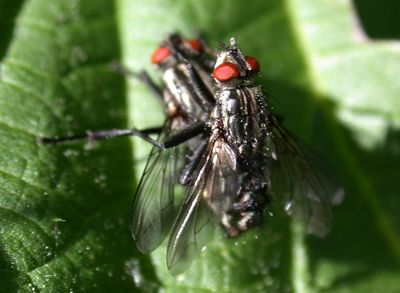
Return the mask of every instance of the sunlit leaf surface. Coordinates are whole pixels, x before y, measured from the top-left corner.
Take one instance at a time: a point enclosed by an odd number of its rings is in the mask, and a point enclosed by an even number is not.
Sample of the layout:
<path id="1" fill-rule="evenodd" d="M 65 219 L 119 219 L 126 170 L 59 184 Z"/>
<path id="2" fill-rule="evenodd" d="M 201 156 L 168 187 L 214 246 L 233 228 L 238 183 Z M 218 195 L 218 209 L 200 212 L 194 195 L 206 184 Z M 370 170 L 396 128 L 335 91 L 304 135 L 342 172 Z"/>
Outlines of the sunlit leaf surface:
<path id="1" fill-rule="evenodd" d="M 352 4 L 344 0 L 199 1 L 158 0 L 146 1 L 120 0 L 113 1 L 55 0 L 2 0 L 0 4 L 0 63 L 0 292 L 132 292 L 136 289 L 150 292 L 160 288 L 167 292 L 292 292 L 400 292 L 400 206 L 398 181 L 400 160 L 400 82 L 400 47 L 397 41 L 383 41 L 365 36 Z M 175 278 L 168 273 L 165 263 L 165 248 L 159 248 L 151 257 L 138 254 L 129 232 L 128 217 L 131 198 L 149 148 L 138 140 L 118 139 L 93 145 L 82 143 L 60 146 L 37 146 L 35 136 L 83 132 L 87 129 L 134 126 L 141 127 L 158 125 L 162 120 L 162 111 L 155 100 L 142 84 L 111 72 L 109 63 L 119 59 L 134 70 L 147 69 L 155 79 L 159 78 L 147 59 L 166 33 L 178 30 L 190 36 L 200 30 L 214 46 L 234 35 L 245 54 L 256 56 L 261 61 L 263 76 L 260 80 L 272 95 L 271 103 L 284 118 L 285 125 L 314 148 L 331 165 L 347 190 L 344 204 L 334 208 L 334 224 L 332 232 L 325 240 L 302 235 L 302 227 L 276 212 L 273 217 L 266 217 L 264 226 L 236 240 L 216 237 L 185 274 Z"/>

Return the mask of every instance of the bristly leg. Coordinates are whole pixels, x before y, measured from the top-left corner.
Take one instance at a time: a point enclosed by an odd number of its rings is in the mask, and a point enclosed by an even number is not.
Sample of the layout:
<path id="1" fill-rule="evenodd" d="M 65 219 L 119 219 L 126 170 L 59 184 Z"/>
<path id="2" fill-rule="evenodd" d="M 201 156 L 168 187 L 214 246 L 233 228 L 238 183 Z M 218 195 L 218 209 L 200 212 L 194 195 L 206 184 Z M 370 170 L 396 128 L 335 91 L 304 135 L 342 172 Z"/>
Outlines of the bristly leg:
<path id="1" fill-rule="evenodd" d="M 136 136 L 141 138 L 153 145 L 159 148 L 164 148 L 162 144 L 159 143 L 150 137 L 149 134 L 156 133 L 160 132 L 161 128 L 157 127 L 146 129 L 141 131 L 134 128 L 130 129 L 112 129 L 106 130 L 92 131 L 88 130 L 83 134 L 71 135 L 67 136 L 45 137 L 37 137 L 37 144 L 55 144 L 70 143 L 76 141 L 87 140 L 90 142 L 124 136 Z"/>
<path id="2" fill-rule="evenodd" d="M 124 136 L 138 136 L 159 149 L 164 149 L 173 147 L 185 142 L 194 137 L 205 132 L 205 122 L 197 122 L 181 130 L 174 134 L 163 143 L 159 143 L 150 137 L 149 134 L 158 133 L 163 129 L 159 127 L 150 128 L 142 130 L 138 130 L 134 128 L 130 129 L 114 129 L 94 131 L 86 131 L 86 133 L 82 134 L 66 136 L 46 137 L 37 137 L 37 144 L 58 144 L 74 142 L 74 141 L 87 140 L 91 142 Z"/>
<path id="3" fill-rule="evenodd" d="M 131 70 L 119 62 L 119 61 L 116 60 L 112 62 L 111 61 L 110 66 L 111 70 L 115 72 L 124 76 L 131 77 L 133 77 L 144 83 L 154 96 L 159 100 L 164 101 L 163 93 L 161 88 L 153 81 L 147 72 L 143 70 L 139 72 L 136 72 Z"/>
<path id="4" fill-rule="evenodd" d="M 193 87 L 194 90 L 198 96 L 209 103 L 214 104 L 215 100 L 213 95 L 210 91 L 204 84 L 205 83 L 201 82 L 201 78 L 191 63 L 187 64 L 188 73 L 190 78 L 189 81 Z"/>

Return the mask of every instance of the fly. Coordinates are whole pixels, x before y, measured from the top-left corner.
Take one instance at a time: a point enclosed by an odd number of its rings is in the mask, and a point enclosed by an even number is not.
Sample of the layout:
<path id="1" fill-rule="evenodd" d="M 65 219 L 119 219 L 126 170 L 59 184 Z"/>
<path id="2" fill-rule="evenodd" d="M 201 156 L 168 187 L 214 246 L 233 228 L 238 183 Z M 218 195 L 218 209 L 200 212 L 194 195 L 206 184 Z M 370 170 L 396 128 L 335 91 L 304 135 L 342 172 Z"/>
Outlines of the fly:
<path id="1" fill-rule="evenodd" d="M 253 80 L 260 67 L 256 58 L 243 55 L 232 37 L 230 46 L 221 45 L 215 64 L 196 52 L 197 45 L 183 40 L 179 35 L 172 35 L 152 54 L 152 62 L 158 65 L 163 73 L 164 89 L 160 90 L 144 73 L 140 76 L 165 103 L 167 119 L 156 142 L 147 135 L 155 130 L 121 130 L 122 135 L 139 135 L 154 145 L 137 189 L 131 211 L 131 231 L 139 250 L 145 254 L 154 250 L 168 234 L 167 265 L 172 274 L 183 272 L 190 264 L 194 256 L 203 248 L 215 226 L 221 226 L 228 236 L 235 237 L 262 223 L 266 206 L 272 201 L 278 202 L 287 214 L 303 222 L 308 232 L 323 237 L 329 232 L 331 221 L 330 205 L 341 203 L 344 193 L 332 174 L 309 148 L 289 133 L 271 113 L 267 98 L 258 84 Z M 179 182 L 186 188 L 183 202 L 177 214 L 174 208 L 174 186 Z M 94 139 L 115 136 L 108 131 L 91 134 Z M 186 165 L 180 165 L 186 155 Z M 46 139 L 51 142 L 57 139 Z M 61 141 L 66 138 L 57 138 Z"/>
<path id="2" fill-rule="evenodd" d="M 177 183 L 187 184 L 187 180 L 205 145 L 205 125 L 215 104 L 213 80 L 210 74 L 214 63 L 208 58 L 211 52 L 205 44 L 199 40 L 185 40 L 179 35 L 173 34 L 153 52 L 151 60 L 162 71 L 164 84 L 162 95 L 166 111 L 167 118 L 158 140 L 165 150 L 161 150 L 157 144 L 153 147 L 136 191 L 131 210 L 131 231 L 137 247 L 142 253 L 148 253 L 156 249 L 170 232 L 176 212 L 175 207 L 175 192 L 174 188 Z M 185 159 L 189 162 L 183 168 L 182 164 Z M 144 81 L 149 80 L 144 73 Z M 153 82 L 147 82 L 150 86 Z"/>
<path id="3" fill-rule="evenodd" d="M 151 61 L 162 72 L 163 86 L 159 88 L 145 71 L 135 75 L 147 85 L 150 90 L 164 105 L 166 119 L 163 126 L 141 130 L 133 129 L 115 129 L 96 131 L 88 131 L 84 134 L 46 138 L 42 137 L 38 138 L 38 144 L 54 144 L 86 139 L 93 141 L 122 136 L 136 136 L 140 137 L 153 145 L 141 179 L 138 185 L 131 210 L 131 231 L 137 247 L 141 252 L 146 253 L 150 252 L 157 248 L 170 230 L 175 212 L 174 195 L 174 187 L 179 181 L 185 185 L 189 176 L 204 146 L 205 124 L 215 104 L 214 94 L 213 79 L 210 73 L 215 62 L 209 57 L 214 54 L 201 39 L 185 39 L 179 34 L 174 33 L 168 36 L 151 55 Z M 186 157 L 192 158 L 182 170 L 182 163 Z M 157 140 L 151 139 L 150 134 L 159 134 Z M 123 68 L 118 66 L 117 70 L 129 73 Z"/>
<path id="4" fill-rule="evenodd" d="M 190 264 L 192 259 L 208 240 L 208 235 L 216 225 L 220 225 L 229 237 L 236 237 L 262 222 L 264 209 L 272 201 L 277 201 L 288 214 L 304 223 L 308 232 L 323 237 L 329 232 L 331 221 L 330 205 L 340 203 L 344 195 L 343 189 L 338 185 L 330 172 L 305 145 L 289 133 L 270 112 L 270 106 L 260 86 L 252 79 L 259 70 L 259 63 L 254 57 L 244 56 L 232 37 L 230 46 L 222 45 L 212 74 L 215 80 L 215 106 L 205 127 L 209 134 L 205 148 L 191 174 L 183 203 L 171 230 L 167 250 L 167 264 L 170 271 L 174 274 L 184 271 Z"/>

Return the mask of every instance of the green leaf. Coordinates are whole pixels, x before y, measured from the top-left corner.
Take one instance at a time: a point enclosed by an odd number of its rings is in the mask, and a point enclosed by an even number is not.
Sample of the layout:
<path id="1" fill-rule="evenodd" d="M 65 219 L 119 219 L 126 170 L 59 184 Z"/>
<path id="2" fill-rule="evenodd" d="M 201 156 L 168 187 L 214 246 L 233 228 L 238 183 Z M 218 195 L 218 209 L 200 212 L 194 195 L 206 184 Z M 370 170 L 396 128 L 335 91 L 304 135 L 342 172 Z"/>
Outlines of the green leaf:
<path id="1" fill-rule="evenodd" d="M 136 287 L 125 265 L 133 257 L 141 262 L 149 258 L 137 253 L 130 235 L 127 221 L 130 202 L 134 186 L 132 168 L 131 148 L 127 140 L 107 142 L 91 150 L 85 149 L 82 145 L 56 146 L 41 146 L 36 144 L 36 135 L 54 135 L 82 131 L 88 128 L 125 127 L 127 122 L 124 78 L 109 71 L 109 62 L 119 58 L 120 50 L 115 8 L 111 1 L 96 1 L 96 5 L 83 1 L 40 1 L 25 1 L 17 14 L 6 56 L 2 63 L 2 79 L 0 85 L 0 264 L 0 291 L 91 292 L 98 290 L 110 291 L 116 288 L 120 291 L 129 291 Z M 144 273 L 154 279 L 152 268 Z"/>
<path id="2" fill-rule="evenodd" d="M 2 68 L 0 91 L 0 291 L 91 292 L 154 290 L 159 287 L 168 292 L 224 292 L 400 292 L 400 219 L 397 180 L 400 161 L 400 102 L 399 98 L 400 50 L 398 42 L 373 40 L 363 34 L 354 9 L 348 1 L 241 1 L 237 0 L 205 1 L 174 0 L 132 1 L 34 0 L 8 1 L 0 2 L 1 13 L 0 57 Z M 137 252 L 129 232 L 128 216 L 131 198 L 149 148 L 134 138 L 133 150 L 128 139 L 118 139 L 94 145 L 41 146 L 36 144 L 36 136 L 82 132 L 86 129 L 158 125 L 162 118 L 162 110 L 144 86 L 131 79 L 126 87 L 123 77 L 111 72 L 108 64 L 118 58 L 134 70 L 145 69 L 160 79 L 147 60 L 166 32 L 179 30 L 189 36 L 199 29 L 209 37 L 213 46 L 236 35 L 244 54 L 256 56 L 261 62 L 263 74 L 262 82 L 273 95 L 272 102 L 278 112 L 284 115 L 286 126 L 310 144 L 336 170 L 346 189 L 347 196 L 343 204 L 334 208 L 334 228 L 326 240 L 303 235 L 302 227 L 278 213 L 273 217 L 266 217 L 265 225 L 235 240 L 216 237 L 185 274 L 174 278 L 166 271 L 164 246 L 148 257 Z"/>

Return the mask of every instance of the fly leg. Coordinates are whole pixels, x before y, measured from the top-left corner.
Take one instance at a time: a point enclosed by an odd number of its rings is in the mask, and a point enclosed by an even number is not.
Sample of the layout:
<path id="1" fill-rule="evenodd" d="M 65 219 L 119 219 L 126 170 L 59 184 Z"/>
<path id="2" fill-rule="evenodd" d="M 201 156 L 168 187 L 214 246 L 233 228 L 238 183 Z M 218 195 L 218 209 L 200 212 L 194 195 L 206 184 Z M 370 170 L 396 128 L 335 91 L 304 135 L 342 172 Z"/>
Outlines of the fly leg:
<path id="1" fill-rule="evenodd" d="M 150 128 L 142 130 L 138 130 L 134 128 L 130 129 L 114 129 L 95 131 L 86 131 L 86 133 L 82 134 L 66 136 L 52 137 L 37 137 L 37 144 L 56 144 L 67 143 L 86 139 L 90 142 L 124 136 L 138 136 L 159 149 L 164 149 L 176 146 L 196 136 L 205 131 L 205 122 L 197 122 L 178 132 L 167 139 L 164 143 L 160 143 L 151 138 L 149 134 L 160 133 L 163 127 Z"/>
<path id="2" fill-rule="evenodd" d="M 211 73 L 215 66 L 215 61 L 217 57 L 216 51 L 215 51 L 211 48 L 210 48 L 205 40 L 205 36 L 203 32 L 199 30 L 195 30 L 197 31 L 194 31 L 194 34 L 199 41 L 200 41 L 204 51 L 211 56 L 213 60 L 204 60 L 206 65 Z"/>
<path id="3" fill-rule="evenodd" d="M 213 95 L 204 83 L 203 83 L 201 78 L 195 69 L 192 63 L 191 63 L 187 61 L 186 66 L 187 64 L 188 73 L 189 77 L 189 81 L 197 95 L 204 100 L 213 105 L 215 102 L 214 96 Z"/>
<path id="4" fill-rule="evenodd" d="M 141 138 L 153 145 L 160 148 L 163 148 L 162 144 L 159 143 L 149 136 L 151 134 L 161 133 L 162 127 L 155 127 L 142 130 L 138 130 L 134 128 L 130 129 L 113 129 L 94 131 L 89 130 L 82 134 L 65 136 L 47 137 L 37 137 L 37 144 L 58 144 L 74 142 L 74 141 L 87 140 L 90 142 L 124 136 L 136 136 Z"/>
<path id="5" fill-rule="evenodd" d="M 162 90 L 151 78 L 147 72 L 143 70 L 144 71 L 141 71 L 135 75 L 140 81 L 144 83 L 147 87 L 157 99 L 163 102 L 164 102 L 164 98 Z"/>
<path id="6" fill-rule="evenodd" d="M 190 158 L 189 162 L 187 164 L 183 169 L 181 173 L 180 180 L 180 184 L 184 185 L 188 184 L 192 178 L 191 177 L 195 168 L 196 168 L 202 157 L 204 152 L 206 149 L 208 142 L 208 140 L 203 140 L 200 144 L 194 151 Z"/>
<path id="7" fill-rule="evenodd" d="M 170 148 L 178 145 L 185 142 L 194 137 L 200 134 L 205 133 L 206 129 L 206 127 L 205 123 L 200 121 L 200 122 L 193 123 L 193 124 L 179 131 L 173 135 L 168 138 L 162 145 L 162 148 Z"/>
<path id="8" fill-rule="evenodd" d="M 160 86 L 159 86 L 154 82 L 146 71 L 135 72 L 129 69 L 117 61 L 113 61 L 110 65 L 111 69 L 116 72 L 122 75 L 130 77 L 134 77 L 145 84 L 152 94 L 159 100 L 163 102 L 164 101 L 163 92 Z"/>

